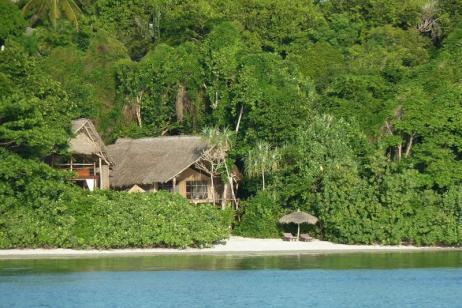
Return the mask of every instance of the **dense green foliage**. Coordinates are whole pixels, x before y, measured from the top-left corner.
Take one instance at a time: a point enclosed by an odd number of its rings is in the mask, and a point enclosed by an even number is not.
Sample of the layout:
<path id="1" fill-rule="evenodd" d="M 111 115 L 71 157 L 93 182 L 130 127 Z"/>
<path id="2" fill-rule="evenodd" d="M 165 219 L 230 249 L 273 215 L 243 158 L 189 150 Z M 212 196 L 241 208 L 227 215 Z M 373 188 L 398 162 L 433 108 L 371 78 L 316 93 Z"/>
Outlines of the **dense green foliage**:
<path id="1" fill-rule="evenodd" d="M 121 194 L 99 194 L 84 196 L 74 191 L 64 175 L 56 174 L 38 162 L 55 153 L 64 153 L 69 132 L 69 119 L 85 116 L 93 120 L 108 143 L 118 138 L 200 133 L 205 127 L 220 127 L 235 131 L 227 166 L 234 164 L 246 175 L 239 187 L 238 197 L 243 200 L 236 232 L 242 235 L 265 237 L 276 236 L 286 227 L 277 225 L 277 216 L 298 209 L 308 211 L 321 219 L 314 232 L 325 239 L 348 243 L 400 243 L 461 245 L 462 241 L 461 187 L 462 183 L 462 2 L 458 0 L 443 1 L 419 0 L 340 0 L 336 1 L 218 0 L 98 0 L 78 2 L 82 10 L 77 31 L 73 17 L 51 20 L 49 15 L 37 14 L 33 30 L 25 31 L 26 22 L 20 14 L 22 8 L 7 1 L 0 2 L 0 43 L 6 46 L 0 54 L 0 146 L 4 157 L 14 161 L 31 177 L 18 188 L 1 182 L 4 200 L 17 200 L 34 193 L 35 181 L 58 182 L 68 200 L 81 199 L 87 213 L 94 209 L 95 220 L 104 203 L 117 216 L 137 201 Z M 113 232 L 115 240 L 85 237 L 81 245 L 145 245 L 142 239 Z M 45 201 L 54 196 L 51 187 L 33 207 L 15 207 L 17 221 L 21 221 L 21 211 L 37 211 L 36 218 L 56 209 Z M 64 233 L 74 234 L 75 230 L 66 229 L 77 216 L 66 208 L 52 223 L 43 221 L 43 229 L 62 223 Z M 277 148 L 277 164 L 251 163 L 260 144 L 264 144 L 269 154 Z M 15 169 L 6 163 L 2 172 L 14 178 Z M 105 228 L 95 223 L 93 231 L 104 237 Z M 133 229 L 116 217 L 107 228 L 120 224 Z M 70 245 L 65 235 L 53 245 Z M 173 241 L 164 245 L 190 245 Z M 203 242 L 196 238 L 191 241 L 199 245 Z M 260 192 L 264 179 L 265 193 Z"/>
<path id="2" fill-rule="evenodd" d="M 207 246 L 228 236 L 232 213 L 219 210 L 210 205 L 194 206 L 181 196 L 164 193 L 142 195 L 112 192 L 89 194 L 71 184 L 71 175 L 54 169 L 41 161 L 55 152 L 66 156 L 65 150 L 70 134 L 69 128 L 71 118 L 86 110 L 74 104 L 60 84 L 52 79 L 37 68 L 37 60 L 33 57 L 28 57 L 22 47 L 12 43 L 6 50 L 0 53 L 0 61 L 2 84 L 0 110 L 0 248 L 31 247 L 113 248 L 132 247 L 168 247 Z M 84 78 L 77 74 L 68 78 Z M 68 83 L 62 82 L 65 87 L 72 87 Z M 99 76 L 107 75 L 104 70 Z M 91 43 L 88 51 L 93 48 Z"/>
<path id="3" fill-rule="evenodd" d="M 6 0 L 1 0 L 0 3 L 0 45 L 2 45 L 5 39 L 10 35 L 19 35 L 24 29 L 26 23 L 22 17 L 19 10 L 18 10 L 17 6 L 10 1 Z"/>
<path id="4" fill-rule="evenodd" d="M 42 163 L 24 160 L 16 155 L 9 154 L 2 150 L 0 156 L 0 248 L 31 247 L 111 248 L 138 247 L 179 247 L 196 246 L 201 247 L 209 245 L 228 236 L 232 213 L 228 211 L 221 211 L 210 205 L 194 206 L 181 196 L 167 193 L 145 194 L 130 194 L 119 192 L 103 192 L 88 194 L 75 187 L 71 186 L 64 175 Z"/>
<path id="5" fill-rule="evenodd" d="M 85 203 L 74 209 L 76 220 L 75 233 L 79 245 L 94 247 L 148 247 L 159 246 L 168 247 L 207 246 L 219 240 L 227 238 L 232 216 L 230 211 L 221 211 L 210 205 L 192 205 L 183 197 L 165 192 L 161 192 L 154 194 L 138 194 L 134 196 L 123 193 L 116 193 L 112 192 L 104 195 L 94 195 L 85 199 Z"/>
<path id="6" fill-rule="evenodd" d="M 242 205 L 245 210 L 245 215 L 243 215 L 242 220 L 234 231 L 238 235 L 261 238 L 270 238 L 279 237 L 280 231 L 277 221 L 282 213 L 281 209 L 275 197 L 265 192 L 259 192 L 257 195 L 250 198 L 242 203 Z"/>

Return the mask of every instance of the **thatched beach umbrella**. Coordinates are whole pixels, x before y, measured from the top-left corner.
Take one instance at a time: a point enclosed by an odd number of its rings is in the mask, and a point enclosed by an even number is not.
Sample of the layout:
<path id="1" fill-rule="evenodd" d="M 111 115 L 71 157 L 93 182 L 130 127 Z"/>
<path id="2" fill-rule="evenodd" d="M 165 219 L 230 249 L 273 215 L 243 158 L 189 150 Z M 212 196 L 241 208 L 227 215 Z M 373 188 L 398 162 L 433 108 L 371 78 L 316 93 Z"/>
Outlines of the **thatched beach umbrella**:
<path id="1" fill-rule="evenodd" d="M 297 240 L 299 240 L 300 234 L 300 224 L 304 223 L 313 224 L 313 225 L 317 223 L 319 219 L 312 215 L 305 212 L 300 212 L 302 211 L 298 210 L 297 211 L 287 215 L 283 216 L 279 221 L 281 224 L 285 224 L 294 223 L 298 225 L 297 238 Z"/>

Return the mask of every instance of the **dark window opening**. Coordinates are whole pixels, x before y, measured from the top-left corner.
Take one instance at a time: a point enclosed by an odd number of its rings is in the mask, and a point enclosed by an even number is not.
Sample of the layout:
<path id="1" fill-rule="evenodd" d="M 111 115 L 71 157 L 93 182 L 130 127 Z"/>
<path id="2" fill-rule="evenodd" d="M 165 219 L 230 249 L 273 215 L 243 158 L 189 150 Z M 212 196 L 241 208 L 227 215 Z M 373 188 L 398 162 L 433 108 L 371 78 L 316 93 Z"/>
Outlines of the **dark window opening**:
<path id="1" fill-rule="evenodd" d="M 187 181 L 186 184 L 186 196 L 188 199 L 195 200 L 201 200 L 208 199 L 208 182 L 206 181 Z"/>
<path id="2" fill-rule="evenodd" d="M 171 181 L 169 182 L 163 183 L 159 183 L 158 186 L 158 190 L 168 191 L 169 192 L 173 192 L 173 182 Z"/>

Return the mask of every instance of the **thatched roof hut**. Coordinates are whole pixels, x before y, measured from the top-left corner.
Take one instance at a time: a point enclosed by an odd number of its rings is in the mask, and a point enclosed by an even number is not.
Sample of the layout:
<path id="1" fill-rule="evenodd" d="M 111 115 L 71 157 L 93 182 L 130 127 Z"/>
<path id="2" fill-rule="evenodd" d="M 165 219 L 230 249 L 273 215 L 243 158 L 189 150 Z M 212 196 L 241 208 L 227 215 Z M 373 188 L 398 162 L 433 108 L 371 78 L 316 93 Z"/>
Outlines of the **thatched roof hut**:
<path id="1" fill-rule="evenodd" d="M 112 174 L 111 182 L 111 186 L 116 187 L 129 187 L 135 185 L 148 185 L 154 183 L 164 183 L 168 182 L 194 164 L 200 159 L 204 151 L 207 147 L 207 143 L 200 137 L 192 136 L 170 136 L 166 137 L 161 137 L 134 139 L 125 138 L 117 140 L 115 144 L 108 146 L 108 150 L 115 163 Z"/>
<path id="2" fill-rule="evenodd" d="M 312 215 L 298 210 L 299 211 L 293 212 L 280 218 L 279 222 L 285 224 L 291 223 L 300 224 L 302 223 L 315 224 L 318 222 L 318 218 Z"/>
<path id="3" fill-rule="evenodd" d="M 278 220 L 280 223 L 285 224 L 293 223 L 297 224 L 298 228 L 297 229 L 297 240 L 301 239 L 300 238 L 300 224 L 304 223 L 313 224 L 313 225 L 317 223 L 318 222 L 318 218 L 308 213 L 297 210 L 297 211 L 284 216 Z"/>
<path id="4" fill-rule="evenodd" d="M 72 131 L 74 136 L 69 142 L 69 150 L 72 154 L 85 155 L 95 155 L 101 158 L 108 164 L 112 164 L 112 159 L 104 143 L 90 119 L 82 118 L 72 121 Z"/>

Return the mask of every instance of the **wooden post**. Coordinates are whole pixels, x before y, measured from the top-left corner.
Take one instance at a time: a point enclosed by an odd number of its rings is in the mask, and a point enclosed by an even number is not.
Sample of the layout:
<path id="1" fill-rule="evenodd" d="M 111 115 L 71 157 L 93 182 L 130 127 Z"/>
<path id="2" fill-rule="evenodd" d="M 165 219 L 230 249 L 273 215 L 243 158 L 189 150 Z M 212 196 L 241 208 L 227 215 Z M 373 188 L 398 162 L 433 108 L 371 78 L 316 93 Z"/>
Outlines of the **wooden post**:
<path id="1" fill-rule="evenodd" d="M 173 192 L 176 192 L 176 177 L 174 177 L 172 181 L 173 183 Z"/>
<path id="2" fill-rule="evenodd" d="M 103 189 L 103 183 L 102 168 L 102 160 L 100 156 L 98 161 L 99 165 L 99 179 L 100 189 Z"/>
<path id="3" fill-rule="evenodd" d="M 96 178 L 96 164 L 94 161 L 93 166 L 93 179 L 94 177 L 93 187 L 94 191 L 97 187 Z"/>
<path id="4" fill-rule="evenodd" d="M 73 171 L 73 159 L 71 155 L 70 162 L 70 170 Z"/>

